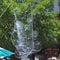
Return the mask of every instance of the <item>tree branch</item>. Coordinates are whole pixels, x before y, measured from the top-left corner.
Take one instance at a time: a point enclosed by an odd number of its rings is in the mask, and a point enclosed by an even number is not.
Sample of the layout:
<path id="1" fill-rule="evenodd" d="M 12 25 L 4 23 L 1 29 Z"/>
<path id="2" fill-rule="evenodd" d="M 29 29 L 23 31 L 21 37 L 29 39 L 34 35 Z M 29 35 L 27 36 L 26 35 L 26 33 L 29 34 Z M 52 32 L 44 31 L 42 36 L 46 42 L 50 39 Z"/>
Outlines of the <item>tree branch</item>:
<path id="1" fill-rule="evenodd" d="M 12 3 L 10 3 L 7 7 L 2 13 L 0 16 L 0 18 L 1 18 L 10 6 Z"/>

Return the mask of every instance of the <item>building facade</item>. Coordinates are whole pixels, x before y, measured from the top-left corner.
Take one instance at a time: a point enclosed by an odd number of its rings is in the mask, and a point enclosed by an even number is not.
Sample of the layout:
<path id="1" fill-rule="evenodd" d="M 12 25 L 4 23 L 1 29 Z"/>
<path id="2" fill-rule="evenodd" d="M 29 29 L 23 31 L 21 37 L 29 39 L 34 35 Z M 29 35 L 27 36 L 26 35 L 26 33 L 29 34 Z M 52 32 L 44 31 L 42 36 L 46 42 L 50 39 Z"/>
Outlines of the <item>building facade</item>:
<path id="1" fill-rule="evenodd" d="M 54 10 L 55 12 L 59 12 L 59 0 L 56 0 L 54 6 Z"/>
<path id="2" fill-rule="evenodd" d="M 53 8 L 54 12 L 57 12 L 59 14 L 58 17 L 60 20 L 60 0 L 56 0 L 54 6 L 54 10 Z"/>

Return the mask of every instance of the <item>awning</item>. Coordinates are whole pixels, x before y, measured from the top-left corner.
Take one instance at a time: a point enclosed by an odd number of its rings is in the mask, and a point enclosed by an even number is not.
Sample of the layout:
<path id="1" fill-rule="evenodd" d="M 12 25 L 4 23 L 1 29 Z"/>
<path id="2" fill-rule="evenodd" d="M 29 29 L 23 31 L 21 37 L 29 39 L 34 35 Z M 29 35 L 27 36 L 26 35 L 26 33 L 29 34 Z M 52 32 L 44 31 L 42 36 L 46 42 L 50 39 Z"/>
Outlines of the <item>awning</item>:
<path id="1" fill-rule="evenodd" d="M 6 57 L 7 56 L 11 56 L 13 53 L 14 55 L 14 53 L 10 51 L 0 47 L 0 58 L 2 56 Z"/>

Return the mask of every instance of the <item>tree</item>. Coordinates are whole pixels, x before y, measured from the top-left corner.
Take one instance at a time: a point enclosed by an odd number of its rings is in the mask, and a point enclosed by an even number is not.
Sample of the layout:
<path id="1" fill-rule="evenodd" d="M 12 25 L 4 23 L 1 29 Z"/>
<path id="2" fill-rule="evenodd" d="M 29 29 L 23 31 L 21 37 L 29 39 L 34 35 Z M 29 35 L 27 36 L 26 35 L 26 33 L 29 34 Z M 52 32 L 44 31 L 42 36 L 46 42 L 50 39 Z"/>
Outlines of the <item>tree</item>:
<path id="1" fill-rule="evenodd" d="M 58 42 L 57 38 L 58 36 L 59 34 L 60 36 L 60 29 L 59 31 L 60 27 L 59 28 L 60 24 L 60 20 L 59 20 L 56 18 L 55 18 L 57 14 L 54 12 L 53 13 L 53 8 L 54 0 L 53 1 L 51 0 L 12 0 L 14 1 L 10 0 L 2 0 L 0 4 L 1 4 L 0 10 L 1 12 L 0 14 L 2 14 L 0 18 L 1 25 L 0 26 L 1 26 L 0 31 L 0 41 L 3 43 L 0 43 L 1 45 L 0 46 L 4 46 L 6 48 L 10 49 L 11 46 L 12 45 L 8 43 L 11 43 L 11 34 L 10 33 L 13 26 L 14 15 L 13 17 L 13 14 L 15 10 L 17 14 L 18 19 L 19 18 L 21 17 L 23 20 L 24 22 L 27 18 L 26 17 L 30 14 L 31 14 L 32 11 L 34 15 L 34 30 L 38 31 L 38 34 L 37 41 L 41 42 L 41 46 L 44 48 L 45 47 L 52 47 L 50 46 L 55 47 L 56 46 L 56 42 Z M 3 12 L 5 8 L 7 8 L 5 12 L 4 13 L 4 14 L 1 13 Z M 10 47 L 6 47 L 7 45 L 7 43 Z"/>

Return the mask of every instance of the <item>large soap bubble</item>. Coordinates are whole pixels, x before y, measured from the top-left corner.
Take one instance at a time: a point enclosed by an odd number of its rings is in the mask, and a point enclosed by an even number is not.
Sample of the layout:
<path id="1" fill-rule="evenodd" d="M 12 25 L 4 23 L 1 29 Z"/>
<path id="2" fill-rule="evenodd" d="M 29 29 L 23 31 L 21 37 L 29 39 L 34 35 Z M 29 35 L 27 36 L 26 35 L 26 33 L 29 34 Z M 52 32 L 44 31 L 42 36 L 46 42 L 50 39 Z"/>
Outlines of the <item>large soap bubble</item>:
<path id="1" fill-rule="evenodd" d="M 16 55 L 17 58 L 22 58 L 26 57 L 34 52 L 36 52 L 40 50 L 40 45 L 41 45 L 39 41 L 36 40 L 37 36 L 38 36 L 38 32 L 35 30 L 33 30 L 33 14 L 30 14 L 27 18 L 26 22 L 25 24 L 22 20 L 18 20 L 15 13 L 14 14 L 15 18 L 13 31 L 12 34 L 12 42 L 13 44 L 16 48 L 16 53 L 15 51 Z"/>

